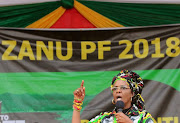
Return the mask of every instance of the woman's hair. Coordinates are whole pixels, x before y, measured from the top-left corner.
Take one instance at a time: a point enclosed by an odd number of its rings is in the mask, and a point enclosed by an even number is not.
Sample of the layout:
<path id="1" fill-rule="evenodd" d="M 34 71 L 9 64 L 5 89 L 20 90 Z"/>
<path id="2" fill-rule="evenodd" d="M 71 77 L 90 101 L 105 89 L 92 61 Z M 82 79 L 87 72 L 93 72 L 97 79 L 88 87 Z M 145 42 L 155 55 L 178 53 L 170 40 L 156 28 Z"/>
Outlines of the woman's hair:
<path id="1" fill-rule="evenodd" d="M 112 88 L 114 83 L 118 80 L 122 80 L 123 77 L 124 81 L 125 79 L 130 88 L 134 93 L 133 99 L 132 102 L 134 104 L 140 109 L 145 109 L 144 102 L 143 98 L 141 97 L 141 93 L 144 86 L 144 84 L 142 78 L 136 73 L 130 70 L 129 70 L 123 69 L 125 70 L 121 70 L 120 73 L 119 73 L 115 76 L 114 77 L 112 80 L 111 84 L 111 88 Z"/>

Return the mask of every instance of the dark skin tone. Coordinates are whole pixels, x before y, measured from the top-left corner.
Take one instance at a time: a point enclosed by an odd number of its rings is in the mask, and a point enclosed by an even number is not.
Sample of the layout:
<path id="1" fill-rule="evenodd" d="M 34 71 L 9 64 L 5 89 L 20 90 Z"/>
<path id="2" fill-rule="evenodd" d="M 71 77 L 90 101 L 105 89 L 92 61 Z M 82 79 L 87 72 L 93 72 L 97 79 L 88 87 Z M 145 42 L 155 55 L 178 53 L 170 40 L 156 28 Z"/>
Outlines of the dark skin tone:
<path id="1" fill-rule="evenodd" d="M 128 88 L 129 89 L 122 90 L 120 89 L 113 91 L 113 95 L 115 103 L 119 100 L 122 100 L 123 101 L 125 105 L 124 109 L 127 109 L 131 107 L 131 99 L 133 96 L 133 94 L 130 88 L 129 87 L 129 86 L 126 81 L 121 80 L 117 80 L 113 85 L 113 87 L 117 87 L 124 86 Z M 133 121 L 127 116 L 122 112 L 118 112 L 120 113 L 116 113 L 115 115 L 117 122 L 118 123 L 133 123 Z M 119 97 L 120 95 L 120 99 Z"/>

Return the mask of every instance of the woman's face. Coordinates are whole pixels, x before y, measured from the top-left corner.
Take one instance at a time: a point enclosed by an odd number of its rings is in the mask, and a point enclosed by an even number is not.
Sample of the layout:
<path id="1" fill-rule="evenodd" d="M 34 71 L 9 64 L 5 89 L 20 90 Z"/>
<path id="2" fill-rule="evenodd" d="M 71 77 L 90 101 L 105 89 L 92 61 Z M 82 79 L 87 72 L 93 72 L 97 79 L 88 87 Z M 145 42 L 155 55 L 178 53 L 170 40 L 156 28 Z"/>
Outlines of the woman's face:
<path id="1" fill-rule="evenodd" d="M 117 80 L 114 84 L 112 89 L 113 93 L 113 95 L 115 103 L 119 100 L 122 100 L 123 101 L 125 105 L 124 109 L 129 108 L 131 105 L 131 99 L 133 96 L 133 94 L 129 86 L 126 81 L 121 80 Z"/>

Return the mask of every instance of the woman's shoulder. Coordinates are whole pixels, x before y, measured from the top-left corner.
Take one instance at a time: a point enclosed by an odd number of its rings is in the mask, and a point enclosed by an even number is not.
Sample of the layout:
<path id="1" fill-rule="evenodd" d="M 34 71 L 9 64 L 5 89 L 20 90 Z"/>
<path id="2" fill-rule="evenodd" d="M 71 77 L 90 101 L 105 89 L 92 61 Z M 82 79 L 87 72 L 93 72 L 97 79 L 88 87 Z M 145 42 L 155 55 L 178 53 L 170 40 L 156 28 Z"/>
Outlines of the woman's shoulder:
<path id="1" fill-rule="evenodd" d="M 139 109 L 135 106 L 133 106 L 133 110 L 131 111 L 131 115 L 130 113 L 132 119 L 135 119 L 139 121 L 137 122 L 144 123 L 153 123 L 153 118 L 151 114 L 146 110 Z"/>
<path id="2" fill-rule="evenodd" d="M 151 114 L 146 110 L 139 110 L 139 114 L 141 115 L 141 119 L 143 122 L 144 123 L 154 123 L 153 120 L 153 118 Z"/>
<path id="3" fill-rule="evenodd" d="M 138 111 L 140 115 L 141 115 L 145 118 L 152 118 L 152 115 L 146 110 L 140 110 Z"/>

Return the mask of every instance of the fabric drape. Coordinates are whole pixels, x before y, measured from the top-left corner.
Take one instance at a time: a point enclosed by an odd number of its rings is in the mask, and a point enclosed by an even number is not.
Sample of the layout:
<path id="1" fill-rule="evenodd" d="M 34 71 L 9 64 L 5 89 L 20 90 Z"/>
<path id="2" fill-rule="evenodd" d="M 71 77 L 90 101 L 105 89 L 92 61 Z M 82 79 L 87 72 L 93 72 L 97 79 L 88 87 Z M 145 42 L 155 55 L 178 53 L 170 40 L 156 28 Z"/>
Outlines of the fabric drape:
<path id="1" fill-rule="evenodd" d="M 145 26 L 154 25 L 171 24 L 180 23 L 180 5 L 178 4 L 150 4 L 130 3 L 119 3 L 103 2 L 91 1 L 87 1 L 81 0 L 79 2 L 93 10 L 99 13 L 116 22 L 125 26 Z"/>
<path id="2" fill-rule="evenodd" d="M 94 17 L 98 15 L 103 16 L 111 21 L 113 21 L 119 24 L 127 27 L 130 26 L 147 26 L 154 25 L 175 24 L 180 23 L 180 4 L 150 4 L 130 3 L 106 2 L 92 1 L 78 0 L 84 7 L 89 9 L 82 9 L 75 7 L 87 19 L 91 18 L 91 21 L 89 20 L 92 24 L 96 24 L 94 23 L 97 22 L 101 25 L 105 23 L 110 23 L 106 19 L 102 21 L 102 20 L 96 17 Z M 22 5 L 0 7 L 0 27 L 19 27 L 23 28 L 29 25 L 42 18 L 56 9 L 61 6 L 61 2 L 59 1 L 54 1 L 52 2 L 41 3 Z M 93 19 L 91 15 L 92 10 L 96 12 L 93 12 Z"/>
<path id="3" fill-rule="evenodd" d="M 74 3 L 74 7 L 87 19 L 94 25 L 98 28 L 102 28 L 115 27 L 123 27 L 123 25 L 117 23 L 109 19 L 104 16 L 103 16 L 100 14 L 92 10 L 87 7 L 76 1 Z"/>
<path id="4" fill-rule="evenodd" d="M 31 24 L 36 21 L 45 16 L 49 13 L 51 12 L 60 6 L 60 2 L 48 2 L 46 3 L 40 3 L 36 4 L 22 5 L 14 6 L 0 7 L 0 27 L 25 27 Z"/>
<path id="5" fill-rule="evenodd" d="M 49 14 L 39 20 L 28 26 L 25 28 L 49 28 L 63 15 L 66 10 L 65 8 L 61 7 L 59 7 L 59 8 L 55 10 Z"/>
<path id="6" fill-rule="evenodd" d="M 63 15 L 49 28 L 97 28 L 91 23 L 82 15 L 74 8 L 70 9 L 67 9 Z"/>

